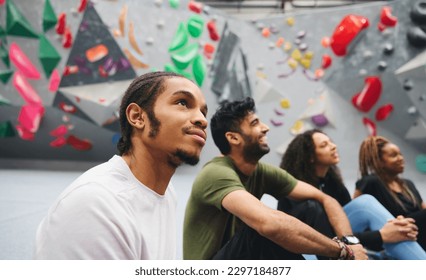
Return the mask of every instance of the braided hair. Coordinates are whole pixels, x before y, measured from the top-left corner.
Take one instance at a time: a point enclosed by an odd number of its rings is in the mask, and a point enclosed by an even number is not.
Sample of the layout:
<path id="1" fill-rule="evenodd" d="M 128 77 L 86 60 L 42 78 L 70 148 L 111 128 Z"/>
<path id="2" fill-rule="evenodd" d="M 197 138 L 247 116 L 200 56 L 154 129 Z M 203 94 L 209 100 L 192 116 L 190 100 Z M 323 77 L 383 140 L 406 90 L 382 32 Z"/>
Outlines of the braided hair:
<path id="1" fill-rule="evenodd" d="M 393 179 L 401 186 L 402 190 L 402 194 L 417 205 L 417 201 L 413 193 L 399 176 L 395 178 L 389 176 L 385 169 L 383 168 L 382 163 L 383 149 L 386 145 L 391 143 L 387 138 L 380 136 L 368 136 L 362 143 L 360 147 L 359 154 L 359 170 L 362 177 L 372 174 L 376 174 L 389 191 L 394 200 L 405 210 L 407 210 L 396 194 L 390 189 L 389 184 Z"/>
<path id="2" fill-rule="evenodd" d="M 167 72 L 159 71 L 157 72 L 151 72 L 138 77 L 130 84 L 122 98 L 119 113 L 119 119 L 121 132 L 121 136 L 117 144 L 117 148 L 120 155 L 124 155 L 130 151 L 132 147 L 131 139 L 132 127 L 127 119 L 126 110 L 129 104 L 135 103 L 141 107 L 146 112 L 149 119 L 153 126 L 160 124 L 155 117 L 153 110 L 157 97 L 165 90 L 165 80 L 174 77 L 183 77 L 183 76 L 173 72 Z"/>

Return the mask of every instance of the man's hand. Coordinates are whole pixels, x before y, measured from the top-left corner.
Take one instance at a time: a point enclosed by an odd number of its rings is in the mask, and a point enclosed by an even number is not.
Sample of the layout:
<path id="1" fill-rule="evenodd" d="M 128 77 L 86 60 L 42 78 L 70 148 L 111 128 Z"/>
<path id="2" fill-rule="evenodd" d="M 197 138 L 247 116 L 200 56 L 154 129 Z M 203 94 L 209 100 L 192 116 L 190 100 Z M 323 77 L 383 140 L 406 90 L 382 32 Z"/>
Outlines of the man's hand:
<path id="1" fill-rule="evenodd" d="M 395 219 L 389 220 L 380 230 L 381 237 L 384 243 L 393 243 L 403 241 L 413 241 L 417 240 L 418 228 L 415 224 L 414 219 L 410 218 L 406 218 L 402 216 L 399 216 Z"/>
<path id="2" fill-rule="evenodd" d="M 367 252 L 365 248 L 360 244 L 355 244 L 357 245 L 348 245 L 352 250 L 354 254 L 355 260 L 368 260 Z"/>

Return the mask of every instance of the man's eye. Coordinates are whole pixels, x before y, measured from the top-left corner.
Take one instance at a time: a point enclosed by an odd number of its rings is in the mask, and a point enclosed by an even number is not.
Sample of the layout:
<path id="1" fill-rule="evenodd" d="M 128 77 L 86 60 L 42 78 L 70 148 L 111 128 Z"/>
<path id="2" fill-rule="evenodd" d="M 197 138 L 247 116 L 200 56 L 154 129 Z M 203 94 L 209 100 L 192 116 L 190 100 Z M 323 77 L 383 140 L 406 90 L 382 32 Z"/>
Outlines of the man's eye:
<path id="1" fill-rule="evenodd" d="M 178 103 L 179 104 L 183 106 L 187 106 L 187 101 L 185 100 L 179 100 Z"/>

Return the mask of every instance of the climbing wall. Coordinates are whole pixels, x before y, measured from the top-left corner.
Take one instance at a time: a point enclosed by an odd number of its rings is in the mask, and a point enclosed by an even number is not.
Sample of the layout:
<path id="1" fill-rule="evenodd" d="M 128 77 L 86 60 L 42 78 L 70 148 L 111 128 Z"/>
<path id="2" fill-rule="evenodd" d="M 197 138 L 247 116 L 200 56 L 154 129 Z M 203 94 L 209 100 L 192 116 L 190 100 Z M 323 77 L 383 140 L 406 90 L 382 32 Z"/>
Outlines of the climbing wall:
<path id="1" fill-rule="evenodd" d="M 425 54 L 426 36 L 420 27 L 424 24 L 422 1 L 391 1 L 345 6 L 243 21 L 195 1 L 163 0 L 72 1 L 34 0 L 30 6 L 19 0 L 1 0 L 0 6 L 0 159 L 4 161 L 21 159 L 79 161 L 104 161 L 116 152 L 115 145 L 119 137 L 117 113 L 120 99 L 131 80 L 141 74 L 156 70 L 174 71 L 186 76 L 200 86 L 209 105 L 209 118 L 221 100 L 233 100 L 251 96 L 256 100 L 259 117 L 271 127 L 268 138 L 272 151 L 263 160 L 278 165 L 282 153 L 293 136 L 309 128 L 321 128 L 331 136 L 339 146 L 344 174 L 351 178 L 356 178 L 358 146 L 367 135 L 376 134 L 387 136 L 399 145 L 406 156 L 409 176 L 424 176 L 426 147 Z M 218 153 L 213 141 L 209 138 L 199 166 Z"/>

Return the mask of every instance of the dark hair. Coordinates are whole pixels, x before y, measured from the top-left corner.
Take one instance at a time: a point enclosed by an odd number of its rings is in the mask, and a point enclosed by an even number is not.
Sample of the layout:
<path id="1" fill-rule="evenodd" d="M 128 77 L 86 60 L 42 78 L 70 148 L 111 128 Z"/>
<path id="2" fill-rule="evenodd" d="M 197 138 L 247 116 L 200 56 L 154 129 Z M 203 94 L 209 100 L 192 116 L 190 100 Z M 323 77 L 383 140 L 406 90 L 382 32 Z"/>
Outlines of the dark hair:
<path id="1" fill-rule="evenodd" d="M 384 184 L 395 201 L 406 211 L 406 208 L 398 196 L 390 189 L 389 184 L 390 178 L 385 169 L 383 169 L 382 164 L 383 149 L 386 145 L 391 143 L 387 138 L 380 136 L 368 136 L 362 143 L 360 147 L 359 154 L 359 171 L 362 177 L 372 174 L 376 174 Z M 398 182 L 402 189 L 402 194 L 414 203 L 414 205 L 418 205 L 417 199 L 415 197 L 413 193 L 399 176 L 394 179 Z"/>
<path id="2" fill-rule="evenodd" d="M 315 159 L 315 144 L 313 140 L 313 134 L 320 133 L 325 134 L 324 132 L 318 129 L 312 129 L 300 134 L 295 137 L 288 146 L 282 158 L 280 167 L 295 177 L 299 180 L 303 181 L 315 186 L 319 185 L 319 179 L 315 171 L 315 166 L 312 162 L 312 159 Z M 340 171 L 335 164 L 328 169 L 326 176 L 332 180 L 341 187 L 345 187 L 341 177 Z"/>
<path id="3" fill-rule="evenodd" d="M 147 73 L 136 78 L 128 87 L 122 99 L 119 112 L 121 136 L 117 144 L 117 148 L 120 155 L 128 153 L 132 147 L 131 139 L 132 127 L 127 119 L 126 110 L 129 104 L 134 103 L 138 104 L 147 114 L 150 120 L 154 119 L 153 108 L 157 97 L 165 90 L 165 80 L 174 77 L 183 77 L 183 76 L 173 72 L 165 72 L 160 71 L 156 72 Z"/>
<path id="4" fill-rule="evenodd" d="M 255 104 L 253 99 L 247 96 L 245 99 L 238 101 L 232 101 L 234 102 L 226 101 L 222 102 L 211 119 L 210 126 L 212 135 L 214 142 L 219 149 L 222 154 L 225 155 L 229 154 L 230 150 L 230 146 L 228 141 L 225 135 L 228 132 L 241 132 L 240 125 L 244 118 L 251 112 L 255 112 Z"/>

